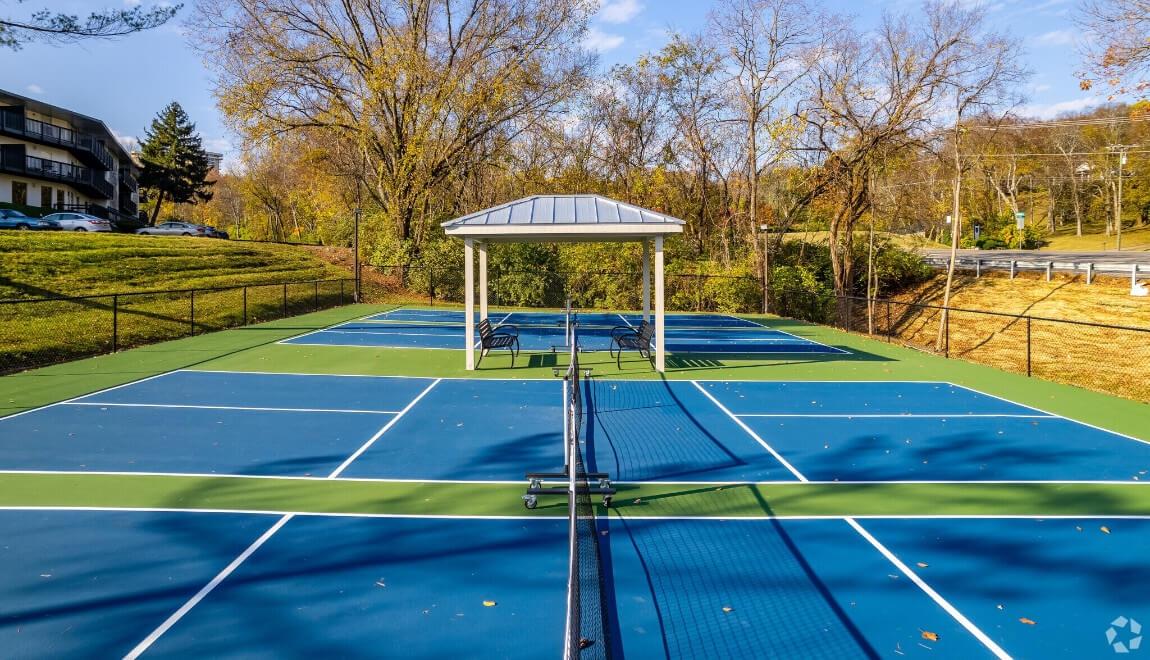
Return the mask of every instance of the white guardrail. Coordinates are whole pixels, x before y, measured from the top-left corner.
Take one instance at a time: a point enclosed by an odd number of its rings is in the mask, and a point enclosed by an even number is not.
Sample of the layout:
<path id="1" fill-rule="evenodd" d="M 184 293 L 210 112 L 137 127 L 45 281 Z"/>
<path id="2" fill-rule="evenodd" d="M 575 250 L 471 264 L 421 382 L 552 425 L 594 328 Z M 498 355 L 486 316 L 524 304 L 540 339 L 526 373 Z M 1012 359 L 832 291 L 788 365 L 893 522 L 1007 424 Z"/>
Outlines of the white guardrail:
<path id="1" fill-rule="evenodd" d="M 1096 274 L 1120 275 L 1129 274 L 1132 288 L 1136 286 L 1139 273 L 1150 276 L 1150 267 L 1138 264 L 1120 263 L 1097 261 L 1045 259 L 1011 259 L 959 256 L 956 260 L 956 268 L 975 271 L 976 277 L 980 276 L 983 269 L 998 270 L 1009 270 L 1012 279 L 1019 270 L 1045 271 L 1048 282 L 1055 271 L 1082 273 L 1086 274 L 1086 283 L 1091 284 Z M 947 268 L 951 259 L 947 256 L 927 255 L 923 257 L 924 262 L 934 267 Z"/>

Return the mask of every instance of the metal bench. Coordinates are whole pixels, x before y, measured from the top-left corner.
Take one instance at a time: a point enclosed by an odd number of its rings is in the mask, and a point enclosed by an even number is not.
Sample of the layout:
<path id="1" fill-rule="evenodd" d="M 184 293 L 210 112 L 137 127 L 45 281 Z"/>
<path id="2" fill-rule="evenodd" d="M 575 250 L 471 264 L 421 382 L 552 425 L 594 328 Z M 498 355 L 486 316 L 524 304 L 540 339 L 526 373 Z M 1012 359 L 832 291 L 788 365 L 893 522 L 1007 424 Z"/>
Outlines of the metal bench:
<path id="1" fill-rule="evenodd" d="M 621 368 L 621 358 L 623 350 L 637 350 L 641 356 L 649 360 L 651 359 L 651 343 L 654 336 L 654 326 L 646 321 L 642 321 L 638 328 L 631 326 L 617 326 L 611 330 L 611 344 L 609 349 L 610 355 L 617 358 L 617 368 Z"/>
<path id="2" fill-rule="evenodd" d="M 513 325 L 501 325 L 493 327 L 489 319 L 485 318 L 479 322 L 477 327 L 480 337 L 480 345 L 481 349 L 479 359 L 476 363 L 476 368 L 491 349 L 506 348 L 511 352 L 512 358 L 511 366 L 514 367 L 514 362 L 519 352 L 518 329 Z"/>

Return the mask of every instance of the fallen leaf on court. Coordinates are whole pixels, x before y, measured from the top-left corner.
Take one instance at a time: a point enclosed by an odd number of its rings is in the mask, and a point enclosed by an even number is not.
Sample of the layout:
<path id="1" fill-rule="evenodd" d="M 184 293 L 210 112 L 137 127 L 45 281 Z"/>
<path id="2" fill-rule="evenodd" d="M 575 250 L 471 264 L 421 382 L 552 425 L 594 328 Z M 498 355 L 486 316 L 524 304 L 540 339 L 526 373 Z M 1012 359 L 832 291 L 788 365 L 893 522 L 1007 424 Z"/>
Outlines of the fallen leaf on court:
<path id="1" fill-rule="evenodd" d="M 1083 531 L 1083 528 L 1080 526 L 1076 526 L 1076 531 L 1081 532 Z"/>
<path id="2" fill-rule="evenodd" d="M 928 564 L 924 562 L 916 562 L 918 563 L 916 565 L 920 568 L 927 568 Z"/>
<path id="3" fill-rule="evenodd" d="M 1004 605 L 1000 604 L 998 604 L 997 607 L 998 610 L 1004 610 Z"/>
<path id="4" fill-rule="evenodd" d="M 1027 625 L 1036 625 L 1035 621 L 1025 617 L 1023 617 L 1019 619 L 1020 622 Z"/>
<path id="5" fill-rule="evenodd" d="M 725 613 L 730 613 L 734 609 L 730 606 L 723 606 L 721 610 Z"/>
<path id="6" fill-rule="evenodd" d="M 482 604 L 486 607 L 493 607 L 497 605 L 496 601 L 492 600 L 484 600 Z"/>
<path id="7" fill-rule="evenodd" d="M 937 642 L 940 638 L 938 634 L 930 631 L 922 630 L 921 633 L 922 638 L 933 642 Z"/>
<path id="8" fill-rule="evenodd" d="M 641 502 L 641 498 L 635 498 L 637 499 L 633 500 L 633 504 L 640 504 Z"/>
<path id="9" fill-rule="evenodd" d="M 1101 526 L 1100 529 L 1103 533 L 1107 534 L 1111 534 L 1111 530 L 1106 526 Z"/>
<path id="10" fill-rule="evenodd" d="M 386 587 L 386 585 L 383 579 L 379 579 L 375 584 L 377 586 L 382 587 Z"/>

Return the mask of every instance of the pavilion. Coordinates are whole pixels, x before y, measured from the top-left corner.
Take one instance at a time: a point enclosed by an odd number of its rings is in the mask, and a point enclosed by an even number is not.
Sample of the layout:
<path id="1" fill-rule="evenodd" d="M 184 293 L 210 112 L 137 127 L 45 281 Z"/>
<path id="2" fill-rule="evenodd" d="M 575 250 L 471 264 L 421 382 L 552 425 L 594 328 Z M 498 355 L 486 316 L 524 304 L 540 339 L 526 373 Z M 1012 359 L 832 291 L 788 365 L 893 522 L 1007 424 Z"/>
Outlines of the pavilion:
<path id="1" fill-rule="evenodd" d="M 643 246 L 642 270 L 643 274 L 642 295 L 643 319 L 649 321 L 651 313 L 651 246 L 654 245 L 655 370 L 665 372 L 664 307 L 664 242 L 667 235 L 681 233 L 685 224 L 682 220 L 640 207 L 596 195 L 536 195 L 500 205 L 442 223 L 447 235 L 463 238 L 465 248 L 465 333 L 466 369 L 475 369 L 475 250 L 479 252 L 479 318 L 488 317 L 487 246 L 491 243 L 545 242 L 641 242 Z"/>

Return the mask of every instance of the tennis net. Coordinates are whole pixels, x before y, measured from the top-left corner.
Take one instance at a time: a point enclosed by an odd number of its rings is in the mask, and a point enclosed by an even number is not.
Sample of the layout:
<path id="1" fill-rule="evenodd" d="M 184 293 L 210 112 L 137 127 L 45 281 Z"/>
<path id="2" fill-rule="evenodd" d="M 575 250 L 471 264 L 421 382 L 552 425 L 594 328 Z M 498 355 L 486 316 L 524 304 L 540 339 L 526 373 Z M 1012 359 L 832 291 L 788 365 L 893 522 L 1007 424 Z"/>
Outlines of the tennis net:
<path id="1" fill-rule="evenodd" d="M 577 321 L 571 321 L 569 333 L 570 361 L 566 381 L 566 424 L 569 473 L 569 527 L 571 559 L 569 569 L 566 660 L 590 658 L 607 659 L 611 657 L 610 629 L 595 507 L 591 499 L 592 489 L 580 446 L 583 422 L 583 397 L 578 355 Z"/>

